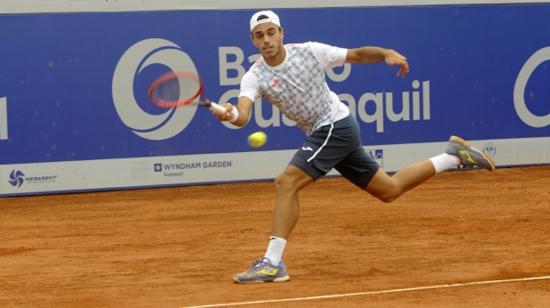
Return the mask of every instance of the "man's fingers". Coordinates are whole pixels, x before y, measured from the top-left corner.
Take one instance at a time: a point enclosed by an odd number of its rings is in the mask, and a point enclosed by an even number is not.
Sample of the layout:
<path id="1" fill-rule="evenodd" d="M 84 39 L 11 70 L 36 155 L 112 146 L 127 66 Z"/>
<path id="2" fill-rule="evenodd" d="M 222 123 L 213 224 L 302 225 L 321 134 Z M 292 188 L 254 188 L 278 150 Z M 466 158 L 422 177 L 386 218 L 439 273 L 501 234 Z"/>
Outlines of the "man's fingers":
<path id="1" fill-rule="evenodd" d="M 397 77 L 404 77 L 408 75 L 409 71 L 409 69 L 407 65 L 402 65 L 400 69 L 397 74 Z"/>
<path id="2" fill-rule="evenodd" d="M 231 119 L 233 114 L 233 109 L 236 108 L 231 103 L 227 103 L 226 106 L 226 111 L 224 115 L 225 119 L 225 121 L 227 121 Z"/>
<path id="3" fill-rule="evenodd" d="M 222 113 L 220 110 L 211 108 L 211 112 L 221 121 L 226 121 L 231 118 L 231 114 L 233 106 L 231 104 L 228 103 L 224 104 L 219 104 L 224 107 L 225 110 Z"/>

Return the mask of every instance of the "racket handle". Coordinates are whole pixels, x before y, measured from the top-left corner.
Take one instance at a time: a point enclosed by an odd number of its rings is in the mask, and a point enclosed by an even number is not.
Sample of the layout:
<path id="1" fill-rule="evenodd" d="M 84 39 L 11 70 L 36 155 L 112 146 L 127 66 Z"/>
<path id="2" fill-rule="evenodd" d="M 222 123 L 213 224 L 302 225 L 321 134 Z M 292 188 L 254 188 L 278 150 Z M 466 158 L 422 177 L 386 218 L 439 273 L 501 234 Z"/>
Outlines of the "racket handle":
<path id="1" fill-rule="evenodd" d="M 218 104 L 214 102 L 210 102 L 210 104 L 209 109 L 210 109 L 218 113 L 224 113 L 226 112 L 226 108 L 225 107 Z"/>

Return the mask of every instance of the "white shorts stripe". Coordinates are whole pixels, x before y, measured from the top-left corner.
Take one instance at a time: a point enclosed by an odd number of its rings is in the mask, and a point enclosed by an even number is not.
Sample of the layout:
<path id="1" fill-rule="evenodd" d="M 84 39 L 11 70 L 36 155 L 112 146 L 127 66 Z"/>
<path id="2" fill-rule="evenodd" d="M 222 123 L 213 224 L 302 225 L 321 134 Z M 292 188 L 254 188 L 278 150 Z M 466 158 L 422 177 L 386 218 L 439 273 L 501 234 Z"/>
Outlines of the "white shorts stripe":
<path id="1" fill-rule="evenodd" d="M 332 123 L 330 123 L 330 129 L 326 138 L 324 142 L 321 147 L 319 147 L 315 153 L 310 157 L 307 160 L 308 163 L 315 158 L 318 154 L 324 147 L 328 142 L 328 141 L 331 136 L 334 126 L 334 124 Z"/>

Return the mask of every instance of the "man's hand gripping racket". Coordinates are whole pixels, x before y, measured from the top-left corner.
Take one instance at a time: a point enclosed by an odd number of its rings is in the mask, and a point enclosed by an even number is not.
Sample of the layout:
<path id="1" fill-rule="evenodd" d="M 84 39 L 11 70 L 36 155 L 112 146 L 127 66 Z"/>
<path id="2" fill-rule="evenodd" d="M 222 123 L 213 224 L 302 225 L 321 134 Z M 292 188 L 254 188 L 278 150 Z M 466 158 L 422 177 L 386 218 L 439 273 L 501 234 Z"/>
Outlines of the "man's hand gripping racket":
<path id="1" fill-rule="evenodd" d="M 230 104 L 221 105 L 210 101 L 204 94 L 204 86 L 200 77 L 196 73 L 181 71 L 176 72 L 169 72 L 162 75 L 155 80 L 149 88 L 147 94 L 151 102 L 160 108 L 167 109 L 197 105 L 201 107 L 209 108 L 216 117 L 223 121 L 235 121 L 238 117 L 238 110 Z"/>

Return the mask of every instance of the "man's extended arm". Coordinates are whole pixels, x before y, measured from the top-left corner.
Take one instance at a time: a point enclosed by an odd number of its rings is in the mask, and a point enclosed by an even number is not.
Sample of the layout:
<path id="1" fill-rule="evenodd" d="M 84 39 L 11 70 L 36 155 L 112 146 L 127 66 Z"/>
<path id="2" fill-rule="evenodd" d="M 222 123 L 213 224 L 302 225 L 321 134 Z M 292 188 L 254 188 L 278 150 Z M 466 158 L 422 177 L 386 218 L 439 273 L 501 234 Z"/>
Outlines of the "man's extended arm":
<path id="1" fill-rule="evenodd" d="M 347 55 L 345 63 L 363 63 L 361 64 L 378 63 L 384 61 L 391 66 L 399 66 L 400 69 L 397 74 L 398 77 L 405 77 L 409 72 L 409 66 L 406 58 L 395 50 L 372 46 L 366 46 L 364 47 L 349 49 Z"/>

